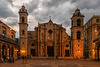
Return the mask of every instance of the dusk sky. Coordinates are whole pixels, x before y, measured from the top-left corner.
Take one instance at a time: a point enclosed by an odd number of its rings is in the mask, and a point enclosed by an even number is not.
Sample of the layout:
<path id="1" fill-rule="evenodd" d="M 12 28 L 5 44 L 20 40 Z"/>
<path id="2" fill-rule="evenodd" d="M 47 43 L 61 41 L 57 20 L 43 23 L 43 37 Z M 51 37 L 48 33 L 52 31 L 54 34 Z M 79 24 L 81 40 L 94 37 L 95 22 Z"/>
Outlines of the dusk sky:
<path id="1" fill-rule="evenodd" d="M 44 23 L 48 22 L 50 18 L 49 16 L 51 16 L 52 21 L 55 23 L 60 24 L 62 23 L 63 27 L 66 28 L 66 32 L 70 35 L 70 34 L 71 18 L 74 12 L 77 8 L 78 5 L 78 7 L 81 11 L 81 13 L 85 16 L 84 20 L 84 24 L 94 15 L 100 15 L 100 0 L 0 0 L 0 20 L 2 21 L 12 28 L 16 31 L 16 37 L 19 37 L 19 24 L 18 26 L 19 20 L 19 13 L 18 15 L 19 10 L 23 4 L 23 2 L 28 12 L 28 23 L 29 25 L 28 30 L 33 31 L 34 29 L 34 27 L 38 26 L 38 22 L 40 23 Z"/>

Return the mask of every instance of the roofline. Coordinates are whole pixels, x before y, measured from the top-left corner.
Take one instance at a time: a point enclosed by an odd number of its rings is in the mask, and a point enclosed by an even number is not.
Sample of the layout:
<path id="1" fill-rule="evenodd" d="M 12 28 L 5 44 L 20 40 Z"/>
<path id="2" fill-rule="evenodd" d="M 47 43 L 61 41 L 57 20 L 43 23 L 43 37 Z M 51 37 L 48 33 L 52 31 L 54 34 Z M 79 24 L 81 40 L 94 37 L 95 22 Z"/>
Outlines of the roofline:
<path id="1" fill-rule="evenodd" d="M 1 23 L 5 25 L 10 29 L 12 29 L 16 34 L 16 31 L 15 31 L 7 25 L 0 20 L 0 24 Z"/>
<path id="2" fill-rule="evenodd" d="M 100 17 L 100 15 L 93 15 L 85 24 L 84 26 L 91 20 L 96 17 Z"/>

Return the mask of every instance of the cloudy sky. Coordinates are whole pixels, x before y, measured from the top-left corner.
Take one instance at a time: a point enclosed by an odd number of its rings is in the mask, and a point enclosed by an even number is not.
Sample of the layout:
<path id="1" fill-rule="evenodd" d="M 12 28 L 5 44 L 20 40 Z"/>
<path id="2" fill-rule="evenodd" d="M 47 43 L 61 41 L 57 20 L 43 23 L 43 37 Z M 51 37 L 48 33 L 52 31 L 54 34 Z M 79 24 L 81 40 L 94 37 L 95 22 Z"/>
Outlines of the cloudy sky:
<path id="1" fill-rule="evenodd" d="M 85 15 L 84 24 L 94 15 L 100 15 L 100 0 L 0 0 L 0 20 L 2 21 L 12 28 L 16 31 L 16 37 L 19 37 L 19 25 L 18 27 L 19 20 L 19 16 L 18 12 L 21 7 L 23 4 L 24 2 L 24 6 L 25 5 L 29 15 L 28 16 L 28 23 L 29 25 L 28 30 L 32 30 L 30 31 L 34 30 L 34 26 L 35 28 L 38 24 L 39 21 L 41 23 L 48 22 L 50 18 L 49 16 L 51 16 L 52 21 L 58 24 L 61 24 L 62 22 L 63 27 L 67 28 L 66 29 L 66 31 L 70 36 L 70 27 L 71 23 L 70 25 L 71 21 L 70 18 L 71 18 L 74 12 L 77 7 L 78 5 L 78 7 L 81 11 L 81 13 Z"/>

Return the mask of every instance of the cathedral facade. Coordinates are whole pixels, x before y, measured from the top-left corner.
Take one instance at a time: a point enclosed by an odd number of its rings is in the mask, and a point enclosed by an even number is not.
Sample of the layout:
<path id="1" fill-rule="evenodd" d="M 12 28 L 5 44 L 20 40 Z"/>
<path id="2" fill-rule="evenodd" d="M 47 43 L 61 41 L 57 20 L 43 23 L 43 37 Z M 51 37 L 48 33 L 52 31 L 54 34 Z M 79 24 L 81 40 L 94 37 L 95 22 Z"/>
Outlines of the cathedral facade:
<path id="1" fill-rule="evenodd" d="M 28 55 L 31 55 L 32 57 L 36 56 L 43 57 L 57 57 L 55 56 L 62 57 L 70 57 L 70 38 L 68 34 L 66 33 L 66 29 L 61 26 L 63 25 L 58 25 L 54 23 L 50 20 L 49 21 L 49 22 L 41 24 L 39 22 L 38 27 L 35 27 L 35 31 L 28 31 L 28 47 L 27 45 L 28 49 Z"/>
<path id="2" fill-rule="evenodd" d="M 79 9 L 77 9 L 73 15 L 72 19 L 71 17 L 72 22 L 71 31 L 71 36 L 73 37 L 70 37 L 66 32 L 66 30 L 63 26 L 62 28 L 62 24 L 58 24 L 54 23 L 51 19 L 47 22 L 45 23 L 38 23 L 38 27 L 35 27 L 35 31 L 28 31 L 27 28 L 28 27 L 27 18 L 28 14 L 27 9 L 26 11 L 24 4 L 21 9 L 19 11 L 19 20 L 20 18 L 19 22 L 20 36 L 20 50 L 21 56 L 28 56 L 32 58 L 38 57 L 36 58 L 47 58 L 51 57 L 55 58 L 59 57 L 57 58 L 71 58 L 71 57 L 75 58 L 79 58 L 83 57 L 83 46 L 84 48 L 83 43 L 84 45 L 83 40 L 84 42 L 83 37 L 83 24 L 84 16 L 81 14 Z"/>

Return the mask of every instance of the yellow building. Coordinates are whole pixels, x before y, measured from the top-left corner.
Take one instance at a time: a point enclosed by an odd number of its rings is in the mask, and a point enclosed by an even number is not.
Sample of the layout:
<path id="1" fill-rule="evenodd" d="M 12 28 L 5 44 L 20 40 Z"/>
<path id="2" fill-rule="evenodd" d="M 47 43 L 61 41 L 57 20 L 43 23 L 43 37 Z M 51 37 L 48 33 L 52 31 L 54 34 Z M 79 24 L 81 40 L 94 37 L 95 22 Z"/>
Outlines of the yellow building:
<path id="1" fill-rule="evenodd" d="M 98 35 L 97 28 L 100 27 L 100 23 L 99 19 L 100 21 L 100 16 L 94 16 L 91 18 L 90 19 L 84 26 L 84 48 L 85 46 L 84 51 L 85 51 L 84 54 L 87 58 L 96 59 L 96 49 L 95 51 L 96 45 L 93 41 L 94 40 L 99 37 L 96 35 Z"/>
<path id="2" fill-rule="evenodd" d="M 97 35 L 98 37 L 94 40 L 93 41 L 95 45 L 95 51 L 94 49 L 95 53 L 95 59 L 100 60 L 100 26 L 98 26 L 97 30 L 98 34 Z M 99 22 L 100 22 L 100 19 L 96 20 Z"/>
<path id="3" fill-rule="evenodd" d="M 8 26 L 1 21 L 0 22 L 0 60 L 2 61 L 7 59 L 7 57 L 14 57 L 14 59 L 17 59 L 17 46 L 15 40 L 15 34 L 16 32 Z"/>

